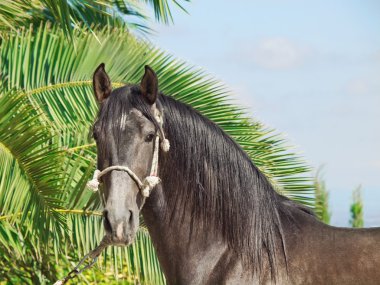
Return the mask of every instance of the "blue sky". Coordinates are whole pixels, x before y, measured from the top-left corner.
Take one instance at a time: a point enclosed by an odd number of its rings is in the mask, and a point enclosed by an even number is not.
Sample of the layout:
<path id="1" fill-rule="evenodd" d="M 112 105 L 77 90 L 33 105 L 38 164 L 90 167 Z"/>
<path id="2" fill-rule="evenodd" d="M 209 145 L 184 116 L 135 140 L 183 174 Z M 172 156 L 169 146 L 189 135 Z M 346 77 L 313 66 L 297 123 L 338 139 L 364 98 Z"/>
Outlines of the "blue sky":
<path id="1" fill-rule="evenodd" d="M 324 165 L 324 174 L 331 197 L 334 225 L 347 225 L 352 190 L 360 183 L 363 188 L 365 220 L 367 226 L 380 225 L 380 86 L 380 2 L 375 0 L 346 1 L 256 0 L 237 0 L 233 1 L 215 0 L 196 0 L 186 5 L 189 15 L 173 8 L 175 24 L 171 26 L 155 24 L 156 35 L 150 38 L 155 44 L 179 58 L 202 68 L 225 83 L 233 91 L 235 103 L 248 109 L 253 117 L 282 133 L 313 167 Z"/>

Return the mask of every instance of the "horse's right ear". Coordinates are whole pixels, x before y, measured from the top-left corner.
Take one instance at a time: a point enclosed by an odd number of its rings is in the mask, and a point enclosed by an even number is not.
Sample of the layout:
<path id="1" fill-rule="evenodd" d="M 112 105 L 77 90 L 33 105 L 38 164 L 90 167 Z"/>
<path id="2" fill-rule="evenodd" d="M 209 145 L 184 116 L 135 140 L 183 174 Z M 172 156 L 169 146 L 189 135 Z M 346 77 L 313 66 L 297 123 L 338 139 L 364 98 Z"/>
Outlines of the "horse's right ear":
<path id="1" fill-rule="evenodd" d="M 97 68 L 94 73 L 93 78 L 93 87 L 95 95 L 96 98 L 99 103 L 101 103 L 110 95 L 112 90 L 111 83 L 110 79 L 105 71 L 104 67 L 105 67 L 104 63 L 101 63 Z"/>

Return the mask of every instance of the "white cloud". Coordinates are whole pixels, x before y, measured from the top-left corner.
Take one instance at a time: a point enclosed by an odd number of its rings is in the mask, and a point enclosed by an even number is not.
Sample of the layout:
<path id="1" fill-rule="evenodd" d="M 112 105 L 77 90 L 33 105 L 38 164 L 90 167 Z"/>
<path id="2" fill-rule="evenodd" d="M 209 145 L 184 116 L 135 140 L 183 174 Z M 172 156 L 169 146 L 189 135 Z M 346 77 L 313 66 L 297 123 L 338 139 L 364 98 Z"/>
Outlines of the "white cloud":
<path id="1" fill-rule="evenodd" d="M 380 50 L 376 51 L 373 55 L 371 59 L 373 59 L 378 62 L 380 62 Z"/>
<path id="2" fill-rule="evenodd" d="M 290 69 L 301 65 L 304 61 L 307 54 L 307 49 L 298 45 L 294 42 L 286 38 L 275 37 L 273 38 L 266 38 L 259 41 L 257 45 L 252 50 L 254 62 L 261 67 L 268 69 Z"/>
<path id="3" fill-rule="evenodd" d="M 349 95 L 369 95 L 376 96 L 378 99 L 378 95 L 380 91 L 380 84 L 375 76 L 371 77 L 363 77 L 353 78 L 347 82 L 345 89 Z"/>
<path id="4" fill-rule="evenodd" d="M 354 95 L 361 95 L 366 94 L 369 92 L 370 86 L 370 82 L 367 80 L 363 78 L 354 78 L 356 79 L 351 79 L 347 84 L 346 89 L 349 94 Z"/>
<path id="5" fill-rule="evenodd" d="M 376 161 L 371 161 L 373 162 L 369 165 L 372 167 L 374 167 L 380 169 L 380 160 L 374 160 Z"/>

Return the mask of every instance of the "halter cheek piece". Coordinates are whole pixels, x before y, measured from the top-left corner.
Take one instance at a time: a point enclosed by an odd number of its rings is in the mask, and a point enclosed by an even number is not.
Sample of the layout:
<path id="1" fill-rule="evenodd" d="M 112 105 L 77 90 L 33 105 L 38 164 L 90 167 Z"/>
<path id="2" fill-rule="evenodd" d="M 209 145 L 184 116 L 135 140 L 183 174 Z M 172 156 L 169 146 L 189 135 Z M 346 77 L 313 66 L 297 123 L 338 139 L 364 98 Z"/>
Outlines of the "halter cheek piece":
<path id="1" fill-rule="evenodd" d="M 95 192 L 97 191 L 100 183 L 100 178 L 109 172 L 115 170 L 126 171 L 129 175 L 135 182 L 141 192 L 142 196 L 149 197 L 150 193 L 154 187 L 160 183 L 161 179 L 157 176 L 158 172 L 158 166 L 159 144 L 164 152 L 168 151 L 170 147 L 169 141 L 165 138 L 164 133 L 162 129 L 162 123 L 161 115 L 156 111 L 155 118 L 159 125 L 159 134 L 157 133 L 155 138 L 154 145 L 154 149 L 151 167 L 150 174 L 141 181 L 139 177 L 127 166 L 112 166 L 108 167 L 101 171 L 97 169 L 94 173 L 93 178 L 86 185 Z M 160 145 L 160 136 L 162 140 Z"/>

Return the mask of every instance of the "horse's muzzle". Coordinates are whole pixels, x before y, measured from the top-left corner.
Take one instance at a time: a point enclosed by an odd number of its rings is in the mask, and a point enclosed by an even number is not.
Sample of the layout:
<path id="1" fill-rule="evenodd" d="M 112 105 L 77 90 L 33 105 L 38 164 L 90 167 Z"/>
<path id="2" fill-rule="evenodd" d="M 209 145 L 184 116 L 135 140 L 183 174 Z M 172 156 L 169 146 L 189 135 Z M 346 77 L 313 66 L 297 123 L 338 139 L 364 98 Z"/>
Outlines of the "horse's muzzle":
<path id="1" fill-rule="evenodd" d="M 116 217 L 109 210 L 105 210 L 103 214 L 104 218 L 104 225 L 106 233 L 112 245 L 118 245 L 123 246 L 128 245 L 132 243 L 134 239 L 136 231 L 136 226 L 134 222 L 133 212 L 128 210 L 123 217 Z"/>

